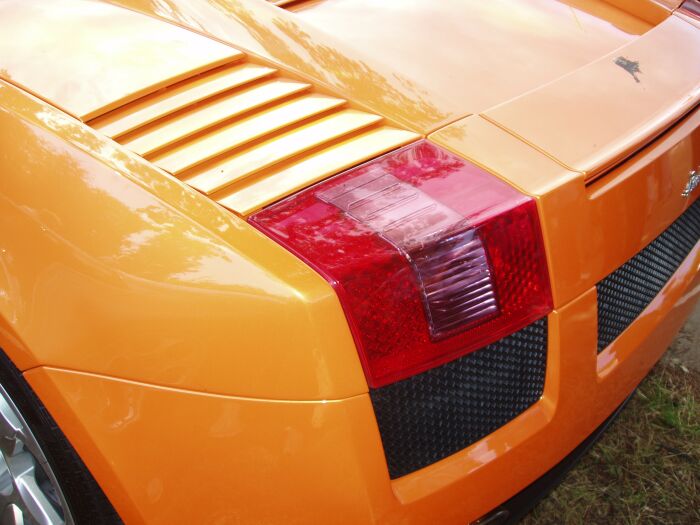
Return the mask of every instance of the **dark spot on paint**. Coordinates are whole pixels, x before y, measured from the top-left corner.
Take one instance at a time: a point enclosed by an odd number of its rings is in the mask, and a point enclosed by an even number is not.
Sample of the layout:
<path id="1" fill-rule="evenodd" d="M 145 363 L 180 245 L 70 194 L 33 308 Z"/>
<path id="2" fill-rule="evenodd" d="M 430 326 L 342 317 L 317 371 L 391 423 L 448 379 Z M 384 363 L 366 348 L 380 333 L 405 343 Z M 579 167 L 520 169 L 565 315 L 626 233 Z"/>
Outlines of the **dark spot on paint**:
<path id="1" fill-rule="evenodd" d="M 640 83 L 640 78 L 636 75 L 642 73 L 639 65 L 639 62 L 627 59 L 627 58 L 621 56 L 615 59 L 614 63 L 624 69 L 631 74 L 637 83 Z"/>

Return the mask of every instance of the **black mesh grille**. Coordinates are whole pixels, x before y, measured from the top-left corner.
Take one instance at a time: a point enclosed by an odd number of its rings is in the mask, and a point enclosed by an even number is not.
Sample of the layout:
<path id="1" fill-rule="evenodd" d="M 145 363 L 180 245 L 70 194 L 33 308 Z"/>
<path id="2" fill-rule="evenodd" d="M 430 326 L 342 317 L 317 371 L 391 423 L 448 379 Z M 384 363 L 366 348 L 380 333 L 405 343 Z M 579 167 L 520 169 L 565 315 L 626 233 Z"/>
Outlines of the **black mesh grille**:
<path id="1" fill-rule="evenodd" d="M 598 304 L 598 352 L 602 351 L 630 325 L 657 295 L 700 239 L 700 199 L 692 205 L 668 228 L 645 248 L 622 266 L 597 284 Z"/>
<path id="2" fill-rule="evenodd" d="M 504 425 L 537 401 L 543 394 L 546 363 L 547 333 L 546 319 L 542 319 L 491 345 L 441 366 L 393 384 L 370 391 L 391 478 L 399 477 L 438 461 L 466 447 Z"/>

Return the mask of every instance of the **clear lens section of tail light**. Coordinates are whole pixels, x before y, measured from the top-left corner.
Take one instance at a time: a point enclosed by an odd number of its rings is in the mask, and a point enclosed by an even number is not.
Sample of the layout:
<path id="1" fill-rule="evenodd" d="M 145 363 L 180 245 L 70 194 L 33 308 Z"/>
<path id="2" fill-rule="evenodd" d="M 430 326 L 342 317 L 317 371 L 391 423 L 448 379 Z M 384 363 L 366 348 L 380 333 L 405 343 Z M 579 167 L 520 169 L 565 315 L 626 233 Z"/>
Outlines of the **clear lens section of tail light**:
<path id="1" fill-rule="evenodd" d="M 408 377 L 496 341 L 550 312 L 552 304 L 549 280 L 535 201 L 476 166 L 424 140 L 327 180 L 252 216 L 250 222 L 312 266 L 334 286 L 348 318 L 370 386 L 377 387 Z"/>
<path id="2" fill-rule="evenodd" d="M 432 337 L 439 337 L 466 324 L 497 313 L 496 299 L 486 254 L 478 233 L 466 222 L 464 217 L 417 187 L 386 172 L 378 164 L 370 167 L 363 173 L 316 193 L 317 198 L 336 207 L 386 240 L 403 253 L 412 267 L 421 287 Z"/>
<path id="3" fill-rule="evenodd" d="M 685 14 L 689 15 L 699 20 L 700 20 L 700 0 L 686 0 L 680 7 L 680 11 Z"/>

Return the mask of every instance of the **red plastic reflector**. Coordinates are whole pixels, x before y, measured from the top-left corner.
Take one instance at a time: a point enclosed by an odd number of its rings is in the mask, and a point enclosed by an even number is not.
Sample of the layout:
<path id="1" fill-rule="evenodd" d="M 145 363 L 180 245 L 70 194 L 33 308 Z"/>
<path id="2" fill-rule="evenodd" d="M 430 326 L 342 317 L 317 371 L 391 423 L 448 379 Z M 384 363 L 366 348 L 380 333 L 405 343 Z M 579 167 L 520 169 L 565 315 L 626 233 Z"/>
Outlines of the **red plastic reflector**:
<path id="1" fill-rule="evenodd" d="M 482 347 L 516 331 L 548 313 L 552 309 L 551 291 L 535 201 L 476 166 L 424 140 L 334 177 L 251 216 L 250 222 L 319 271 L 336 289 L 354 335 L 370 387 L 375 388 L 413 375 Z"/>

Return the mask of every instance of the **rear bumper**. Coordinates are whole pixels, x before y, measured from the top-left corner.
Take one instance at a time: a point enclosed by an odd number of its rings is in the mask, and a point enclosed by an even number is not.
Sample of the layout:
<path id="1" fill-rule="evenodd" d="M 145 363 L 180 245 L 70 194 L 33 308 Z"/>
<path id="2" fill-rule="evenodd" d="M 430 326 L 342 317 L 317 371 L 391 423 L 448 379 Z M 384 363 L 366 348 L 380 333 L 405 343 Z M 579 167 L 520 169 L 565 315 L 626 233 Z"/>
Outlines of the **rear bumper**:
<path id="1" fill-rule="evenodd" d="M 588 437 L 560 462 L 541 477 L 520 492 L 476 522 L 475 525 L 506 525 L 518 523 L 536 504 L 558 485 L 581 458 L 587 453 L 619 415 L 631 398 L 633 393 Z"/>
<path id="2" fill-rule="evenodd" d="M 426 504 L 425 524 L 430 522 L 427 501 L 435 501 L 433 509 L 437 516 L 457 504 L 469 511 L 447 522 L 462 523 L 477 519 L 524 489 L 557 464 L 600 426 L 634 389 L 659 359 L 697 302 L 700 291 L 700 245 L 697 245 L 668 283 L 635 322 L 601 353 L 597 353 L 597 311 L 596 290 L 592 289 L 552 313 L 549 318 L 549 334 L 547 372 L 544 395 L 541 400 L 508 424 L 466 449 L 422 470 L 396 480 L 392 484 L 393 491 L 404 505 L 420 509 Z M 453 494 L 454 500 L 449 505 L 437 503 L 448 494 Z"/>
<path id="3" fill-rule="evenodd" d="M 473 445 L 427 467 L 391 481 L 368 393 L 343 400 L 294 402 L 220 396 L 143 384 L 98 375 L 41 367 L 24 373 L 126 522 L 137 523 L 215 522 L 226 517 L 241 523 L 361 523 L 464 524 L 478 519 L 512 498 L 556 466 L 592 434 L 629 395 L 659 359 L 700 297 L 700 243 L 640 317 L 602 353 L 597 353 L 597 317 L 595 287 L 550 314 L 545 391 L 541 399 L 515 419 Z"/>

